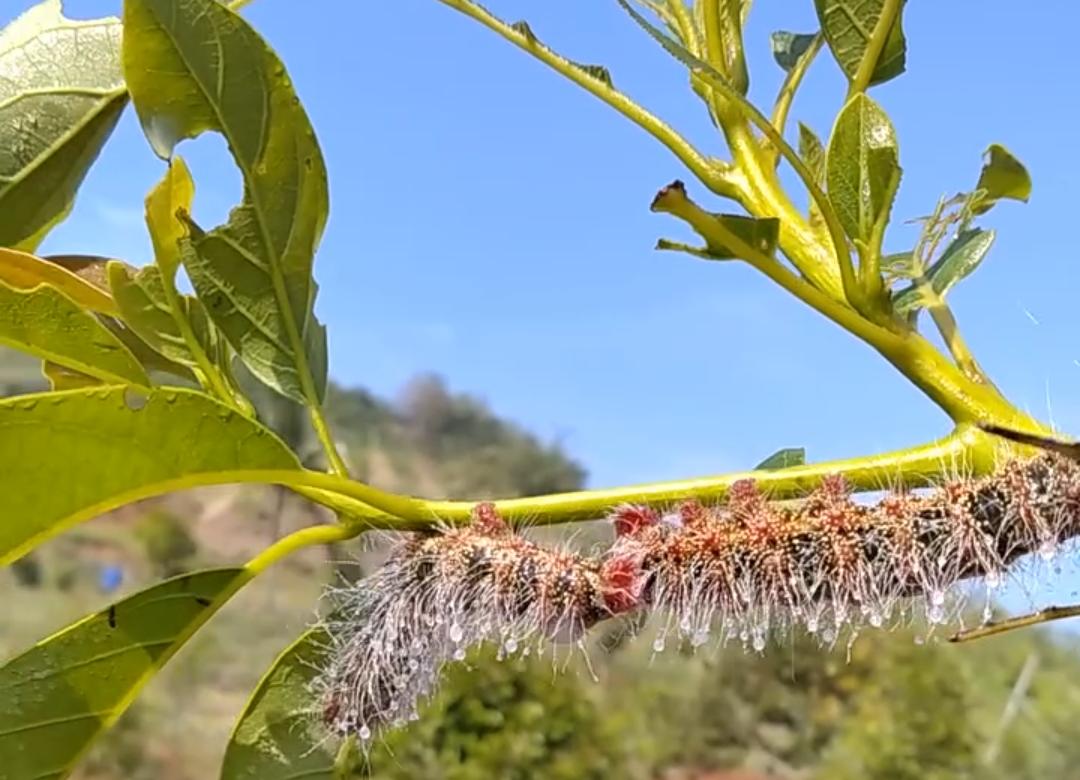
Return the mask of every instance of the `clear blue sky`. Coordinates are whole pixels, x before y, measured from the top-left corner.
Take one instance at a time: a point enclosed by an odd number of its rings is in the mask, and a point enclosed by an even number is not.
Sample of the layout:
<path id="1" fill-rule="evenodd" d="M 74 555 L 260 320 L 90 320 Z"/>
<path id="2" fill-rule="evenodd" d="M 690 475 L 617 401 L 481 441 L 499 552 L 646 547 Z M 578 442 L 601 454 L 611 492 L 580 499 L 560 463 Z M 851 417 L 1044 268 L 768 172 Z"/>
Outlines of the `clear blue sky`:
<path id="1" fill-rule="evenodd" d="M 651 250 L 657 236 L 686 237 L 677 222 L 647 210 L 656 189 L 688 174 L 666 150 L 592 98 L 435 0 L 306 2 L 257 0 L 244 12 L 284 58 L 317 130 L 331 173 L 332 214 L 317 262 L 320 317 L 329 324 L 332 373 L 337 380 L 391 395 L 416 372 L 434 370 L 546 437 L 557 437 L 589 468 L 594 486 L 713 473 L 749 465 L 781 446 L 806 446 L 813 459 L 856 455 L 920 442 L 947 431 L 947 420 L 874 353 L 739 264 L 715 264 Z M 1075 246 L 1079 61 L 1073 56 L 1080 6 L 1068 3 L 965 3 L 914 2 L 906 9 L 909 73 L 873 92 L 897 124 L 905 176 L 895 215 L 906 220 L 929 212 L 938 196 L 973 187 L 986 144 L 1001 141 L 1029 165 L 1036 187 L 1030 205 L 1002 204 L 985 222 L 1000 232 L 990 259 L 952 296 L 955 310 L 977 356 L 1013 400 L 1075 433 L 1080 430 L 1080 250 Z M 684 72 L 625 18 L 613 0 L 488 1 L 506 19 L 528 18 L 540 37 L 576 60 L 608 64 L 617 84 L 719 155 L 723 148 L 685 84 Z M 91 174 L 72 217 L 49 238 L 46 250 L 93 252 L 145 263 L 150 251 L 141 221 L 142 197 L 162 171 L 129 114 Z M 757 0 L 748 31 L 753 97 L 770 102 L 781 77 L 768 52 L 768 32 L 778 28 L 806 31 L 815 27 L 810 0 Z M 239 199 L 240 184 L 217 138 L 183 147 L 196 172 L 199 220 L 212 225 Z M 841 77 L 825 55 L 817 61 L 793 113 L 826 136 L 842 92 Z M 72 16 L 118 12 L 119 0 L 67 0 Z M 893 251 L 910 247 L 915 229 L 901 226 L 887 240 Z M 690 182 L 691 195 L 718 210 L 730 209 Z M 2 0 L 3 22 L 25 6 L 24 0 Z"/>

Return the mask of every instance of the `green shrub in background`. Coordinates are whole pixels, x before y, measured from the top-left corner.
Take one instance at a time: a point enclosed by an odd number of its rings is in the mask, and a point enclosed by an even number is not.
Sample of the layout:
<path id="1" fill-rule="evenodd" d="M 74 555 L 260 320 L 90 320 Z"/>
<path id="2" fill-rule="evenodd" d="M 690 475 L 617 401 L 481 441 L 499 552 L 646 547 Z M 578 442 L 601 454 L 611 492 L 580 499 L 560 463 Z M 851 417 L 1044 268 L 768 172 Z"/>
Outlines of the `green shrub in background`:
<path id="1" fill-rule="evenodd" d="M 135 529 L 135 536 L 141 544 L 147 558 L 159 577 L 170 577 L 181 573 L 190 568 L 194 558 L 198 552 L 198 546 L 184 521 L 167 510 L 161 509 L 153 509 L 145 514 L 139 521 Z"/>
<path id="2" fill-rule="evenodd" d="M 374 744 L 369 769 L 376 780 L 413 780 L 417 778 L 438 778 L 442 780 L 531 780 L 538 777 L 553 780 L 603 780 L 627 776 L 627 755 L 633 746 L 601 703 L 601 691 L 581 676 L 580 664 L 570 663 L 571 674 L 558 673 L 564 661 L 554 661 L 550 655 L 497 661 L 493 650 L 472 653 L 465 663 L 448 669 L 438 695 L 422 709 L 420 720 L 388 735 L 385 746 Z"/>

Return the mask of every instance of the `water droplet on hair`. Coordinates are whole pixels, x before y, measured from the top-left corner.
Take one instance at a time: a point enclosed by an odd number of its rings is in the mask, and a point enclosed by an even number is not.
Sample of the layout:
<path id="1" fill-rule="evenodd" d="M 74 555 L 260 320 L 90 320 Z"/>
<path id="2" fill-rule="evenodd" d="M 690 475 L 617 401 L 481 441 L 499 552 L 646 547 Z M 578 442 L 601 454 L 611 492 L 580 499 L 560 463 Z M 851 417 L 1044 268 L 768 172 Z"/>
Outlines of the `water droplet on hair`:
<path id="1" fill-rule="evenodd" d="M 876 610 L 872 610 L 869 615 L 868 620 L 870 625 L 876 628 L 880 628 L 883 623 L 883 618 L 881 613 Z"/>
<path id="2" fill-rule="evenodd" d="M 517 651 L 518 645 L 517 641 L 513 637 L 507 638 L 503 646 L 507 654 L 511 654 Z"/>
<path id="3" fill-rule="evenodd" d="M 463 628 L 456 621 L 449 628 L 449 639 L 456 644 L 461 642 L 464 636 Z"/>
<path id="4" fill-rule="evenodd" d="M 764 633 L 760 632 L 755 632 L 752 643 L 753 649 L 758 652 L 762 652 L 764 650 L 766 643 Z"/>
<path id="5" fill-rule="evenodd" d="M 931 605 L 940 607 L 945 603 L 945 596 L 944 591 L 936 590 L 931 592 L 930 597 L 930 601 Z"/>
<path id="6" fill-rule="evenodd" d="M 366 741 L 370 739 L 372 735 L 370 728 L 366 724 L 358 730 L 358 736 L 361 740 Z"/>
<path id="7" fill-rule="evenodd" d="M 666 644 L 665 638 L 662 636 L 658 636 L 654 641 L 652 646 L 654 652 L 658 653 L 662 653 L 664 651 Z"/>
<path id="8" fill-rule="evenodd" d="M 939 624 L 944 622 L 944 609 L 938 604 L 932 604 L 927 610 L 927 620 L 932 624 Z"/>
<path id="9" fill-rule="evenodd" d="M 817 632 L 819 626 L 818 624 L 818 620 L 815 616 L 807 619 L 805 627 L 807 632 L 812 634 Z"/>
<path id="10" fill-rule="evenodd" d="M 453 654 L 453 659 L 456 661 L 461 661 L 465 659 L 466 655 L 465 649 L 459 647 Z"/>

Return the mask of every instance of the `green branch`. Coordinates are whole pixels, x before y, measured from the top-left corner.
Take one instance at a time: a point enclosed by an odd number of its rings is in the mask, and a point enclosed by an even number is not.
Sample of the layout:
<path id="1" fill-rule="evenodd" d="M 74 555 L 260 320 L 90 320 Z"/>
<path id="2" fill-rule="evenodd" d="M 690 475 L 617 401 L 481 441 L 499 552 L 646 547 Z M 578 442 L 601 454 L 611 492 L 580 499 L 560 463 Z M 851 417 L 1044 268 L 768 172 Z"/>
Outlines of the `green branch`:
<path id="1" fill-rule="evenodd" d="M 935 484 L 943 473 L 964 469 L 978 475 L 994 469 L 1000 444 L 974 427 L 962 426 L 946 438 L 917 447 L 860 458 L 825 462 L 772 471 L 747 471 L 708 477 L 495 501 L 500 514 L 512 521 L 534 525 L 547 525 L 602 518 L 616 505 L 630 503 L 662 508 L 682 500 L 696 499 L 706 502 L 720 501 L 734 482 L 751 478 L 775 501 L 803 496 L 828 475 L 842 475 L 855 491 L 878 490 L 890 487 L 917 487 Z M 400 530 L 430 529 L 441 523 L 467 524 L 476 502 L 430 500 L 387 493 L 362 484 L 315 472 L 282 472 L 271 477 L 287 484 L 336 493 L 384 511 L 387 519 L 369 520 L 364 527 Z"/>
<path id="2" fill-rule="evenodd" d="M 736 194 L 728 179 L 725 165 L 716 160 L 707 159 L 681 135 L 670 126 L 617 90 L 609 83 L 590 74 L 579 66 L 559 55 L 541 43 L 504 22 L 469 0 L 438 0 L 443 4 L 477 21 L 612 107 L 658 140 L 667 148 L 702 181 L 714 191 L 732 198 Z"/>
<path id="3" fill-rule="evenodd" d="M 823 34 L 818 32 L 808 47 L 798 59 L 795 64 L 788 72 L 774 105 L 771 123 L 781 135 L 785 132 L 786 121 L 795 95 L 807 71 L 822 47 L 824 40 Z"/>

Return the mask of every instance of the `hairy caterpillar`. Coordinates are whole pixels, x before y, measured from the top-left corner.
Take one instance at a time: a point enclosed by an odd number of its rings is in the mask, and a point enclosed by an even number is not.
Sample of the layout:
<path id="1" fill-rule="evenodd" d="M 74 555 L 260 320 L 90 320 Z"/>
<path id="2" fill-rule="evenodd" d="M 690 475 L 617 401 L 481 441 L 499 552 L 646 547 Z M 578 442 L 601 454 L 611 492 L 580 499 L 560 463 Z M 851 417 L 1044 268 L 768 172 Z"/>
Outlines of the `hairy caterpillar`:
<path id="1" fill-rule="evenodd" d="M 604 587 L 601 560 L 543 547 L 511 531 L 488 503 L 475 508 L 470 526 L 413 537 L 392 554 L 388 562 L 372 576 L 340 594 L 339 607 L 327 627 L 332 643 L 329 664 L 316 684 L 326 725 L 337 734 L 353 733 L 366 740 L 378 726 L 401 723 L 415 716 L 417 701 L 433 689 L 444 662 L 464 659 L 466 648 L 483 641 L 497 642 L 504 653 L 514 653 L 531 641 L 564 641 L 579 637 L 589 626 L 621 609 L 619 594 Z"/>
<path id="2" fill-rule="evenodd" d="M 638 507 L 621 507 L 615 514 L 618 537 L 610 556 L 623 562 L 619 570 L 637 572 L 630 587 L 644 604 L 667 613 L 679 636 L 694 645 L 703 644 L 715 628 L 721 641 L 735 638 L 763 650 L 768 634 L 802 628 L 830 643 L 842 628 L 864 624 L 880 628 L 910 596 L 925 595 L 926 620 L 932 625 L 946 621 L 946 595 L 960 582 L 980 575 L 994 587 L 1017 557 L 1034 551 L 1051 558 L 1063 541 L 1080 534 L 1080 467 L 1074 461 L 1049 453 L 1030 459 L 1009 461 L 987 478 L 949 482 L 930 494 L 892 493 L 873 506 L 855 504 L 841 479 L 830 478 L 795 508 L 768 503 L 751 481 L 735 484 L 726 502 L 716 508 L 684 503 L 672 519 Z"/>
<path id="3" fill-rule="evenodd" d="M 495 641 L 504 653 L 529 650 L 526 643 L 573 640 L 602 619 L 637 609 L 658 610 L 669 617 L 654 647 L 661 651 L 669 631 L 696 648 L 714 636 L 720 643 L 735 639 L 760 652 L 770 634 L 804 629 L 830 644 L 845 627 L 883 626 L 914 596 L 924 596 L 927 622 L 944 623 L 948 593 L 964 580 L 980 576 L 994 586 L 1018 557 L 1035 551 L 1050 558 L 1063 542 L 1080 534 L 1080 462 L 1069 446 L 1002 432 L 1025 443 L 1040 443 L 1048 450 L 1036 457 L 1007 460 L 989 477 L 952 480 L 926 495 L 894 491 L 874 505 L 856 505 L 842 479 L 831 477 L 794 507 L 769 502 L 751 480 L 734 484 L 725 502 L 711 507 L 687 501 L 665 516 L 646 507 L 620 506 L 611 515 L 617 538 L 606 553 L 595 558 L 543 547 L 514 533 L 488 504 L 477 506 L 471 526 L 413 537 L 374 575 L 343 593 L 340 608 L 328 626 L 333 646 L 317 686 L 327 727 L 368 740 L 374 730 L 415 717 L 417 702 L 434 688 L 443 663 L 463 658 L 467 646 Z"/>

